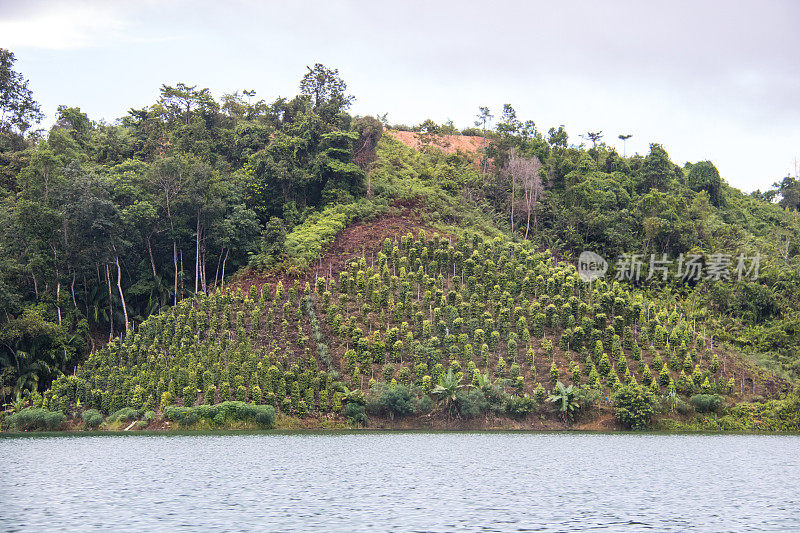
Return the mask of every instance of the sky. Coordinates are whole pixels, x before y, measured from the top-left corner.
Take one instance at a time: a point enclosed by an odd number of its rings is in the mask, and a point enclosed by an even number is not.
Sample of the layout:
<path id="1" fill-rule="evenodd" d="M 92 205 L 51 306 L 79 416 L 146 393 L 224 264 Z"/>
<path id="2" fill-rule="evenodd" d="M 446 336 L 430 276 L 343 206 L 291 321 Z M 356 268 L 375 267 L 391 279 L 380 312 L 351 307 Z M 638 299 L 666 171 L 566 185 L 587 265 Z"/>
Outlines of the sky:
<path id="1" fill-rule="evenodd" d="M 48 118 L 42 125 L 52 124 L 57 105 L 78 106 L 94 120 L 111 121 L 157 101 L 160 85 L 180 82 L 209 88 L 215 96 L 253 88 L 266 101 L 295 95 L 306 66 L 319 62 L 338 70 L 356 100 L 350 112 L 362 115 L 388 113 L 389 123 L 417 124 L 429 117 L 437 122 L 452 120 L 458 128 L 472 127 L 479 106 L 488 106 L 498 118 L 504 103 L 512 104 L 521 120 L 533 120 L 541 131 L 563 124 L 575 145 L 587 131 L 603 131 L 605 141 L 623 152 L 619 134 L 631 134 L 626 154 L 647 153 L 651 142 L 661 143 L 677 164 L 711 159 L 729 183 L 747 192 L 767 188 L 787 174 L 795 174 L 800 154 L 800 2 L 786 1 L 518 1 L 288 1 L 74 1 L 0 0 L 0 46 L 16 53 L 16 70 L 24 74 Z"/>

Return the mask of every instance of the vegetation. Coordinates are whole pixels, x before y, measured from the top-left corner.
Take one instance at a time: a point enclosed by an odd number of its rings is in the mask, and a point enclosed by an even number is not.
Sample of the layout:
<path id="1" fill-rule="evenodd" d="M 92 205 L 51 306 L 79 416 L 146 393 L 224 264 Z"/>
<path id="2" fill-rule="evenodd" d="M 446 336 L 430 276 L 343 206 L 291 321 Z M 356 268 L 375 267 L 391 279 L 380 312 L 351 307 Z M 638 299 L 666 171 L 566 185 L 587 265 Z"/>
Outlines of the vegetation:
<path id="1" fill-rule="evenodd" d="M 194 407 L 186 407 L 170 406 L 164 409 L 164 418 L 185 427 L 234 427 L 238 424 L 253 424 L 257 427 L 267 429 L 272 428 L 274 424 L 275 412 L 273 406 L 255 405 L 239 401 L 226 401 L 215 405 L 202 405 Z"/>
<path id="2" fill-rule="evenodd" d="M 459 135 L 453 126 L 426 122 L 413 128 L 417 150 L 404 144 L 384 120 L 347 114 L 352 98 L 335 70 L 317 64 L 302 77 L 299 96 L 267 103 L 248 91 L 212 99 L 209 90 L 183 84 L 162 86 L 158 101 L 111 124 L 93 122 L 77 108 L 60 106 L 56 123 L 45 135 L 28 132 L 41 114 L 9 52 L 0 51 L 6 120 L 0 128 L 0 398 L 7 405 L 6 426 L 23 429 L 61 425 L 61 416 L 89 427 L 166 422 L 185 427 L 271 427 L 282 419 L 339 420 L 364 425 L 374 420 L 533 420 L 532 413 L 566 425 L 613 413 L 623 426 L 640 430 L 659 418 L 720 415 L 755 404 L 747 400 L 784 401 L 800 373 L 800 218 L 797 213 L 797 181 L 789 176 L 769 191 L 745 195 L 726 184 L 710 161 L 675 166 L 662 146 L 653 143 L 647 155 L 621 156 L 602 140 L 602 132 L 587 133 L 592 148 L 570 145 L 563 126 L 544 133 L 506 104 L 494 129 L 490 110 L 481 107 L 476 133 L 481 147 L 475 154 L 449 150 L 446 135 Z M 605 279 L 584 283 L 572 261 L 586 249 L 610 259 L 639 254 L 666 254 L 688 268 L 688 258 L 762 256 L 758 274 L 745 277 L 669 275 L 635 279 L 617 266 Z M 358 224 L 371 224 L 349 248 L 337 248 L 337 240 Z"/>
<path id="3" fill-rule="evenodd" d="M 648 388 L 635 384 L 621 387 L 614 395 L 615 415 L 626 428 L 637 430 L 647 428 L 650 424 L 652 418 L 655 413 L 656 399 L 652 391 Z"/>
<path id="4" fill-rule="evenodd" d="M 11 429 L 19 431 L 40 430 L 52 430 L 57 429 L 66 421 L 66 416 L 60 412 L 53 412 L 40 408 L 26 408 L 7 417 L 6 422 Z"/>

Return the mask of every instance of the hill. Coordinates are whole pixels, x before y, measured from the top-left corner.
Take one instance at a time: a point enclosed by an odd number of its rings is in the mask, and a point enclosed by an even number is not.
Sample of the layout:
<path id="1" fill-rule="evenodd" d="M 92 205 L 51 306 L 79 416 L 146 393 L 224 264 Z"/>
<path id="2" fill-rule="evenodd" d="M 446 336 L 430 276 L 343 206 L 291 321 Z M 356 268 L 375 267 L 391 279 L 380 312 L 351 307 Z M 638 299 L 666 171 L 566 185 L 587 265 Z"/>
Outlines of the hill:
<path id="1" fill-rule="evenodd" d="M 142 411 L 158 409 L 177 421 L 187 414 L 168 408 L 174 404 L 191 407 L 235 400 L 275 406 L 286 415 L 325 417 L 340 414 L 347 402 L 366 403 L 371 415 L 429 414 L 432 399 L 450 372 L 458 387 L 473 385 L 469 392 L 454 389 L 453 403 L 444 414 L 473 418 L 491 413 L 495 417 L 521 417 L 544 408 L 545 392 L 561 381 L 596 392 L 608 398 L 625 384 L 641 383 L 660 395 L 674 389 L 683 400 L 696 393 L 720 394 L 732 401 L 756 394 L 774 398 L 785 392 L 789 384 L 763 375 L 731 354 L 711 346 L 710 340 L 698 335 L 678 313 L 616 284 L 599 283 L 590 290 L 580 281 L 572 264 L 558 264 L 549 254 L 534 251 L 530 247 L 476 238 L 451 241 L 423 234 L 385 241 L 380 252 L 352 260 L 332 280 L 321 277 L 306 283 L 252 285 L 248 293 L 238 289 L 186 301 L 143 322 L 136 332 L 100 348 L 74 376 L 60 377 L 42 400 L 49 409 L 68 410 L 78 403 L 110 414 L 126 407 Z M 381 397 L 385 383 L 409 404 L 399 407 Z"/>
<path id="2" fill-rule="evenodd" d="M 783 430 L 797 428 L 795 383 L 800 372 L 800 226 L 793 178 L 785 178 L 774 190 L 746 195 L 727 185 L 710 161 L 675 165 L 663 147 L 653 143 L 648 154 L 623 157 L 595 135 L 592 148 L 570 144 L 564 128 L 540 132 L 532 121 L 521 122 L 509 104 L 496 127 L 481 135 L 426 121 L 412 132 L 346 113 L 349 100 L 335 71 L 316 65 L 339 82 L 323 91 L 309 89 L 291 100 L 253 101 L 234 93 L 217 102 L 206 91 L 184 85 L 164 86 L 159 101 L 112 124 L 94 123 L 77 108 L 60 107 L 57 123 L 42 140 L 13 131 L 3 131 L 0 288 L 0 366 L 7 427 L 52 425 L 66 415 L 68 428 L 103 423 L 108 427 L 233 426 L 325 427 L 364 423 L 390 427 L 642 427 L 654 420 L 660 427 Z M 604 278 L 586 283 L 576 269 L 582 251 L 604 256 L 609 268 Z"/>

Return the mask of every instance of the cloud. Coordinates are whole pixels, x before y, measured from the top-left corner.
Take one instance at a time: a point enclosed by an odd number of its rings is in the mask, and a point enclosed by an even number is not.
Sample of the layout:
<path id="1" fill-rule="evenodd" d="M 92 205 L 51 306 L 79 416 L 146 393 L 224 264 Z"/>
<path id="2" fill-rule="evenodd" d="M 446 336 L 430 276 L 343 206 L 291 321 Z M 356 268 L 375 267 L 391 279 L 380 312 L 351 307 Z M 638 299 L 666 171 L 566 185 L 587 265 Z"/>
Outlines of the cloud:
<path id="1" fill-rule="evenodd" d="M 103 48 L 123 43 L 170 41 L 171 37 L 151 38 L 133 34 L 134 26 L 141 21 L 136 20 L 139 11 L 149 6 L 152 2 L 147 1 L 135 4 L 91 2 L 77 2 L 79 3 L 34 2 L 22 8 L 5 6 L 0 6 L 0 46 L 14 50 L 22 49 L 71 50 L 87 48 Z"/>

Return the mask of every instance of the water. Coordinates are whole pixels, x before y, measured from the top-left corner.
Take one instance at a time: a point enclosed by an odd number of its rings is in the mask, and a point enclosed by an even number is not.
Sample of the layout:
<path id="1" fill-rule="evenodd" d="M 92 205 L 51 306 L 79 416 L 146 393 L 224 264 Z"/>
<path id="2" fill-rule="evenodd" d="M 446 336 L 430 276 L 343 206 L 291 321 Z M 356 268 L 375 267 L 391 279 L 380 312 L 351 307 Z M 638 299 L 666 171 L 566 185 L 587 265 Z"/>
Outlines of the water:
<path id="1" fill-rule="evenodd" d="M 99 436 L 0 438 L 0 531 L 177 531 L 287 531 L 291 530 L 470 531 L 765 531 L 800 531 L 800 436 L 465 433 L 262 434 Z"/>

